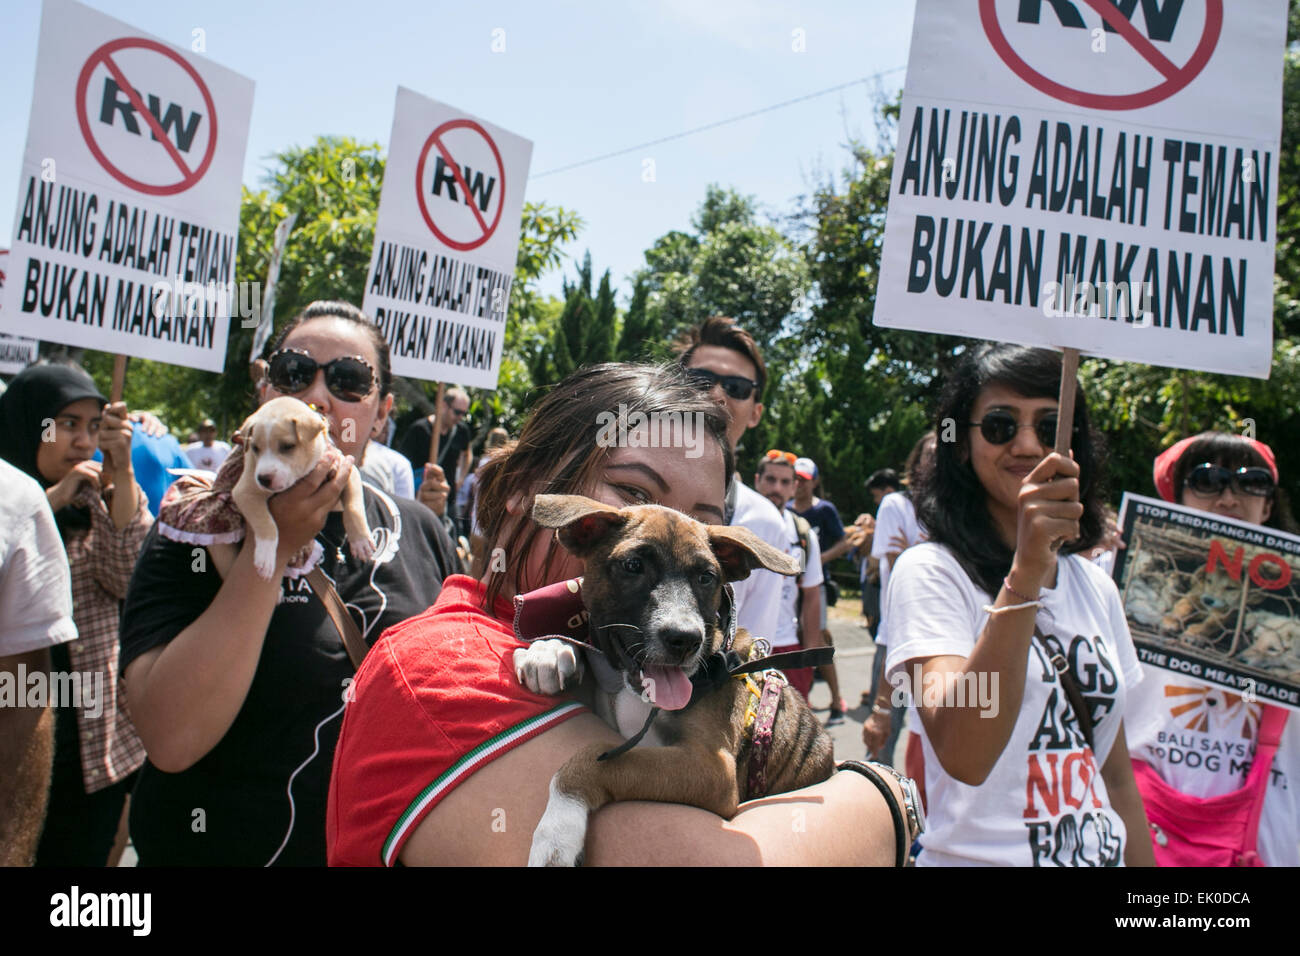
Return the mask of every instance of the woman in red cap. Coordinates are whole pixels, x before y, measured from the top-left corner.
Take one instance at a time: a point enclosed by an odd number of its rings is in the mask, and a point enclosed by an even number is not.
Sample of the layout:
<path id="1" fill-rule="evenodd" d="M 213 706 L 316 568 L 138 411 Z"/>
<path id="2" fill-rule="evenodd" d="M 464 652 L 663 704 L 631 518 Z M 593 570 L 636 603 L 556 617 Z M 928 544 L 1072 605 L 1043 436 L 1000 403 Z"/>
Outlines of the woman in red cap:
<path id="1" fill-rule="evenodd" d="M 1287 725 L 1288 710 L 1203 684 L 1174 672 L 1142 664 L 1146 677 L 1133 691 L 1125 716 L 1136 779 L 1148 814 L 1157 861 L 1164 866 L 1300 865 L 1300 731 Z M 1272 450 L 1262 442 L 1231 434 L 1208 432 L 1181 440 L 1155 459 L 1155 488 L 1164 500 L 1246 522 L 1292 530 L 1291 516 L 1278 488 L 1278 472 Z"/>

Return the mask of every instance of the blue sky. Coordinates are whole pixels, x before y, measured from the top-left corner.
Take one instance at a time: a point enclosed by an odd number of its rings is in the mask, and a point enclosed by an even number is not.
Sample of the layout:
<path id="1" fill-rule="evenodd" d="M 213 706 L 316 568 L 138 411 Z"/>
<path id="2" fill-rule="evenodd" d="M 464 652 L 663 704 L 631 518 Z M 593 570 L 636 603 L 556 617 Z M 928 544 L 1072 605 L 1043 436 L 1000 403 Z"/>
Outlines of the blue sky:
<path id="1" fill-rule="evenodd" d="M 195 27 L 205 30 L 208 57 L 256 81 L 244 181 L 256 187 L 271 153 L 324 134 L 343 134 L 388 145 L 396 85 L 400 84 L 469 111 L 534 141 L 528 200 L 561 204 L 580 213 L 587 226 L 566 252 L 580 257 L 589 247 L 598 273 L 610 267 L 625 299 L 628 275 L 642 264 L 642 251 L 667 230 L 684 229 L 711 181 L 754 195 L 767 214 L 785 215 L 817 179 L 842 168 L 850 135 L 872 139 L 871 88 L 863 84 L 727 126 L 548 177 L 539 173 L 907 64 L 914 0 L 806 3 L 787 0 L 669 0 L 635 3 L 523 2 L 439 3 L 195 0 L 164 3 L 141 0 L 91 0 L 90 6 L 185 48 Z M 40 11 L 38 0 L 6 0 L 0 43 L 0 85 L 5 97 L 0 123 L 0 244 L 9 245 L 21 156 L 29 118 Z M 890 95 L 903 86 L 901 70 L 880 81 Z M 493 30 L 504 29 L 505 52 L 492 52 Z M 642 181 L 645 159 L 654 160 L 655 182 Z M 554 273 L 542 288 L 559 293 L 560 277 Z"/>

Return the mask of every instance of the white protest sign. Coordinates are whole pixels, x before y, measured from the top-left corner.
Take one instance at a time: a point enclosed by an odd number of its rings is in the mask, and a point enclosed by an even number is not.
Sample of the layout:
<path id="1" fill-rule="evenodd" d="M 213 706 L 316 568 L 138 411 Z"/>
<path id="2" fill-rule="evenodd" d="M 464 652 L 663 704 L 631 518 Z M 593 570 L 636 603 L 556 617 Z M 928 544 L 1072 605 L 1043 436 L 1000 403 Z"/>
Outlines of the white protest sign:
<path id="1" fill-rule="evenodd" d="M 0 334 L 0 374 L 15 374 L 37 360 L 39 344 L 35 339 Z M 4 289 L 7 281 L 8 261 L 9 254 L 7 249 L 0 249 L 0 311 L 3 311 Z"/>
<path id="2" fill-rule="evenodd" d="M 71 0 L 46 0 L 42 15 L 34 92 L 19 189 L 10 274 L 0 329 L 42 339 L 216 371 L 222 370 L 231 313 L 249 317 L 253 311 L 234 281 L 241 178 L 253 92 L 253 81 Z"/>
<path id="3" fill-rule="evenodd" d="M 892 180 L 875 324 L 1082 351 L 1095 356 L 1267 378 L 1272 354 L 1273 279 L 1282 66 L 1287 0 L 1230 3 L 1218 0 L 918 0 Z"/>
<path id="4" fill-rule="evenodd" d="M 494 389 L 497 385 L 508 301 L 514 273 L 531 142 L 459 110 L 399 87 L 363 308 L 390 342 L 393 372 L 410 377 Z"/>

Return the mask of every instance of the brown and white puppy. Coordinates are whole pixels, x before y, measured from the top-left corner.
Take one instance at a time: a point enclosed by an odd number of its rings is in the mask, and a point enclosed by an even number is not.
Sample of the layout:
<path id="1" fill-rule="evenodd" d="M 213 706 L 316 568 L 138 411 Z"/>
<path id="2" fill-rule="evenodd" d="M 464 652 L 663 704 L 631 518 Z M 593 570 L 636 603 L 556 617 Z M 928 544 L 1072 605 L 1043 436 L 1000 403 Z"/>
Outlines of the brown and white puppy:
<path id="1" fill-rule="evenodd" d="M 549 803 L 534 835 L 529 865 L 571 866 L 580 864 L 589 814 L 610 801 L 641 800 L 690 804 L 730 819 L 746 795 L 752 741 L 744 726 L 749 692 L 743 679 L 732 678 L 688 707 L 692 691 L 691 676 L 726 640 L 718 617 L 724 583 L 742 579 L 759 566 L 790 576 L 799 573 L 797 563 L 741 527 L 707 526 L 673 510 L 652 504 L 618 509 L 584 497 L 543 495 L 536 498 L 532 516 L 540 526 L 557 528 L 560 544 L 586 563 L 582 589 L 592 635 L 611 628 L 626 651 L 635 673 L 625 671 L 609 681 L 611 667 L 600 652 L 587 655 L 587 664 L 598 680 L 585 682 L 598 714 L 627 738 L 641 729 L 652 703 L 661 709 L 649 733 L 636 747 L 612 759 L 598 761 L 606 746 L 587 746 L 563 765 L 551 781 Z M 827 779 L 834 770 L 832 742 L 797 691 L 786 685 L 781 692 L 766 769 L 767 793 L 787 792 Z M 538 641 L 515 653 L 515 668 L 530 684 L 559 686 L 562 671 L 573 672 L 572 647 L 559 641 Z M 747 660 L 753 638 L 740 628 L 732 648 Z"/>
<path id="2" fill-rule="evenodd" d="M 246 419 L 239 431 L 244 457 L 243 471 L 230 496 L 244 518 L 248 532 L 255 538 L 254 564 L 259 576 L 268 580 L 273 576 L 278 542 L 278 530 L 267 505 L 270 497 L 289 488 L 313 469 L 328 447 L 327 423 L 323 416 L 298 399 L 285 396 L 268 401 Z M 365 516 L 360 470 L 354 467 L 340 497 L 350 552 L 359 560 L 368 560 L 375 551 Z"/>

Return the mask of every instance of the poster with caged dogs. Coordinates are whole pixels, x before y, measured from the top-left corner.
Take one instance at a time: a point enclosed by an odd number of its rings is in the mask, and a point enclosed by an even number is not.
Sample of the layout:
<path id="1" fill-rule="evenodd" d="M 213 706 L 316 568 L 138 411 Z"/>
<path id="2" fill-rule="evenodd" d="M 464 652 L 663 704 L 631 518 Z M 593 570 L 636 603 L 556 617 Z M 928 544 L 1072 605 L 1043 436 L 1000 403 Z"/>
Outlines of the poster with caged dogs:
<path id="1" fill-rule="evenodd" d="M 1118 521 L 1124 545 L 1115 556 L 1113 572 L 1140 660 L 1252 698 L 1300 710 L 1300 536 L 1125 492 Z"/>

